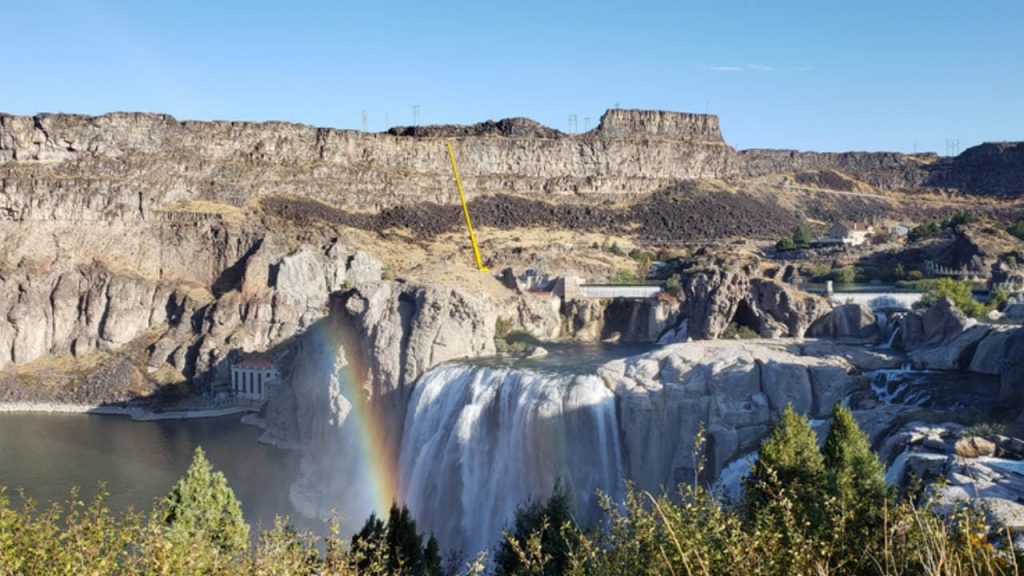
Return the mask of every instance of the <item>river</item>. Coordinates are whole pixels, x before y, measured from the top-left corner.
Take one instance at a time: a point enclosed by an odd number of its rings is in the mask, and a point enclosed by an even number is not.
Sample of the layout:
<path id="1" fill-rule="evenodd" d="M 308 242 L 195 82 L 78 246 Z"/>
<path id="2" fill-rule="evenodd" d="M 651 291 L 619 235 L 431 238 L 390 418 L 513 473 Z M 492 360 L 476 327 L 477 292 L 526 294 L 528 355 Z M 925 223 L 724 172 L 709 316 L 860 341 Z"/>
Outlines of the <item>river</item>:
<path id="1" fill-rule="evenodd" d="M 278 449 L 257 443 L 258 429 L 240 423 L 240 416 L 189 420 L 134 422 L 124 416 L 78 414 L 0 413 L 0 486 L 6 486 L 13 504 L 18 504 L 17 489 L 23 488 L 26 495 L 40 503 L 65 500 L 73 486 L 78 486 L 87 500 L 96 494 L 98 483 L 104 482 L 109 493 L 108 503 L 113 510 L 150 510 L 155 499 L 166 494 L 187 469 L 195 448 L 201 444 L 215 468 L 223 472 L 242 505 L 245 517 L 253 527 L 270 527 L 276 515 L 288 515 L 296 526 L 307 529 L 322 527 L 298 516 L 288 499 L 289 488 L 299 473 L 301 454 L 296 451 Z"/>

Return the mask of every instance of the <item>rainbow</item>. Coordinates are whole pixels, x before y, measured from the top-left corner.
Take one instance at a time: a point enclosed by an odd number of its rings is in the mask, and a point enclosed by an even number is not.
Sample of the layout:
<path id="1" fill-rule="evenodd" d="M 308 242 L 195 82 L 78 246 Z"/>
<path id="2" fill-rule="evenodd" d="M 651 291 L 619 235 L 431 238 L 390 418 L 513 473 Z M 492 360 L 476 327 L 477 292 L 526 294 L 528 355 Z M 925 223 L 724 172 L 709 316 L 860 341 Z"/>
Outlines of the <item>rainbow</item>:
<path id="1" fill-rule="evenodd" d="M 380 416 L 379 408 L 373 404 L 367 389 L 363 385 L 369 373 L 365 368 L 358 353 L 345 353 L 346 364 L 339 375 L 343 394 L 353 407 L 348 417 L 357 433 L 359 444 L 358 462 L 362 464 L 373 507 L 378 517 L 386 518 L 391 505 L 397 496 L 398 478 L 398 463 L 397 444 L 400 439 L 394 438 L 389 442 L 389 432 L 386 426 L 386 419 Z M 338 329 L 326 331 L 331 337 L 332 349 L 341 354 L 346 350 L 345 342 L 351 344 L 355 341 Z M 358 519 L 357 525 L 361 525 L 363 519 Z"/>

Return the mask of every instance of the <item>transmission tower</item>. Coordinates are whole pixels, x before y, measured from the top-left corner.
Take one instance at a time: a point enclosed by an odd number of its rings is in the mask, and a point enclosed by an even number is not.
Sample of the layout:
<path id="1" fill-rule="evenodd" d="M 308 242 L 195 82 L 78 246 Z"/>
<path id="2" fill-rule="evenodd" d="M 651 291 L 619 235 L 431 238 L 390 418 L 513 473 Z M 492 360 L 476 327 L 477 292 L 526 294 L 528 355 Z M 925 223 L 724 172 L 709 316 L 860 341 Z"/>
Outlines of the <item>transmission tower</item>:
<path id="1" fill-rule="evenodd" d="M 413 119 L 413 125 L 418 127 L 420 120 L 420 105 L 412 105 Z"/>
<path id="2" fill-rule="evenodd" d="M 361 114 L 361 119 L 362 131 L 367 132 L 369 123 L 368 120 L 368 110 L 363 110 Z"/>
<path id="3" fill-rule="evenodd" d="M 590 118 L 589 116 L 584 118 L 584 130 L 585 132 L 589 131 L 590 125 Z"/>
<path id="4" fill-rule="evenodd" d="M 576 114 L 569 114 L 569 132 L 574 134 L 578 132 L 578 120 Z"/>

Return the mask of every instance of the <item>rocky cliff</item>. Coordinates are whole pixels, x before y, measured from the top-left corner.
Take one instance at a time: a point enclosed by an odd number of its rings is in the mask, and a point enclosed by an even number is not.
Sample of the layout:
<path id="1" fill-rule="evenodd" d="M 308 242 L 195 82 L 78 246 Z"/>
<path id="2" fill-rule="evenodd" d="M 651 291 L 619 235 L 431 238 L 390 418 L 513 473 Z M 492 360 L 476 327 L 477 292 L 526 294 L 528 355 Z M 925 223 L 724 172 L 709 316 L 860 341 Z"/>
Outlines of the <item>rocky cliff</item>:
<path id="1" fill-rule="evenodd" d="M 905 189 L 937 184 L 980 193 L 1019 194 L 1020 155 L 1012 144 L 967 151 L 953 163 L 939 163 L 935 157 L 880 153 L 828 154 L 755 150 L 738 153 L 724 143 L 715 116 L 648 111 L 610 110 L 597 129 L 583 135 L 566 135 L 520 119 L 466 127 L 417 127 L 376 134 L 283 123 L 207 122 L 178 121 L 164 114 L 116 113 L 95 117 L 72 115 L 0 116 L 0 212 L 7 220 L 153 220 L 168 206 L 182 200 L 202 200 L 238 206 L 264 195 L 287 195 L 313 199 L 364 212 L 425 201 L 452 203 L 451 180 L 443 143 L 453 142 L 468 189 L 481 194 L 508 193 L 550 198 L 567 195 L 623 198 L 656 191 L 683 179 L 736 179 L 823 169 L 836 170 L 880 188 Z M 983 170 L 992 162 L 996 172 Z"/>

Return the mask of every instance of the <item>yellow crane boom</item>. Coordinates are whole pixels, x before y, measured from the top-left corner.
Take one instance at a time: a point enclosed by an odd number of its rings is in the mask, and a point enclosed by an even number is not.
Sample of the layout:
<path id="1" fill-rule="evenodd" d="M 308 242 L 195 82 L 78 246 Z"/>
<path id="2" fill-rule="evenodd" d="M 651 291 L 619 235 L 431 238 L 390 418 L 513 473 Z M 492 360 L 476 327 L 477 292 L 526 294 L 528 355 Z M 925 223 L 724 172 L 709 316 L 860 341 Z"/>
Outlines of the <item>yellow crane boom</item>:
<path id="1" fill-rule="evenodd" d="M 487 272 L 488 268 L 484 266 L 478 246 L 475 232 L 473 228 L 459 173 L 457 169 L 454 153 L 451 145 L 449 142 L 447 149 L 453 172 L 469 235 L 473 250 L 477 267 L 482 272 Z"/>

